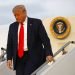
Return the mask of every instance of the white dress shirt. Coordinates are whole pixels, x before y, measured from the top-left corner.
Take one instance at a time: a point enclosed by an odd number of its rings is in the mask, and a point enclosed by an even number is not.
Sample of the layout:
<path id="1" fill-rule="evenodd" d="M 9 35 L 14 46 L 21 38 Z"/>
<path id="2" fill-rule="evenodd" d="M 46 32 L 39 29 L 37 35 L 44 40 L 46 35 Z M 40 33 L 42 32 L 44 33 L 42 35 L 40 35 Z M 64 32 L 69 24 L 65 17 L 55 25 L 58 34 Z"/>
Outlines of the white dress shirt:
<path id="1" fill-rule="evenodd" d="M 23 24 L 25 25 L 23 25 L 24 27 L 24 51 L 28 51 L 27 42 L 27 18 L 26 18 Z M 18 39 L 19 37 L 19 33 L 21 25 L 19 22 L 18 33 Z M 19 39 L 18 42 L 19 44 Z"/>

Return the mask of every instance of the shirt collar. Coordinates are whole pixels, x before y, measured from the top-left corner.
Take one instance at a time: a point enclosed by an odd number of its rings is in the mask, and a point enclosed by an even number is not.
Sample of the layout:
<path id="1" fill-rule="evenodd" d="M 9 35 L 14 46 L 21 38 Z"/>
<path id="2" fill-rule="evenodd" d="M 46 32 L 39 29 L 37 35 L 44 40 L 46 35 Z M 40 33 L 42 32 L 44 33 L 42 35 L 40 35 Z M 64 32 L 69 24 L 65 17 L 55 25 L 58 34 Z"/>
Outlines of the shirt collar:
<path id="1" fill-rule="evenodd" d="M 28 17 L 27 19 L 27 16 L 23 24 L 27 24 Z"/>

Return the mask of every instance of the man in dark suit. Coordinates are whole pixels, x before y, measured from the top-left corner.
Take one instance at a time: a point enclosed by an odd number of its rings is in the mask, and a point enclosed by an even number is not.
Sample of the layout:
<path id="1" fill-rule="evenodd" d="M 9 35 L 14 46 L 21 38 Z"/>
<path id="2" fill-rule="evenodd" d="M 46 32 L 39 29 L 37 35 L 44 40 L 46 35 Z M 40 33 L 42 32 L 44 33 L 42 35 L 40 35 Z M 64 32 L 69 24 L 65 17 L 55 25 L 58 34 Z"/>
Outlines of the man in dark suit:
<path id="1" fill-rule="evenodd" d="M 49 38 L 48 37 L 44 27 L 40 19 L 36 19 L 27 17 L 26 7 L 25 9 L 24 5 L 18 5 L 13 8 L 13 13 L 16 19 L 16 22 L 12 23 L 9 28 L 8 36 L 7 47 L 7 64 L 8 68 L 12 69 L 12 59 L 13 61 L 13 65 L 15 71 L 16 69 L 16 75 L 29 75 L 34 71 L 47 60 L 49 62 L 53 60 L 53 55 L 51 47 Z"/>

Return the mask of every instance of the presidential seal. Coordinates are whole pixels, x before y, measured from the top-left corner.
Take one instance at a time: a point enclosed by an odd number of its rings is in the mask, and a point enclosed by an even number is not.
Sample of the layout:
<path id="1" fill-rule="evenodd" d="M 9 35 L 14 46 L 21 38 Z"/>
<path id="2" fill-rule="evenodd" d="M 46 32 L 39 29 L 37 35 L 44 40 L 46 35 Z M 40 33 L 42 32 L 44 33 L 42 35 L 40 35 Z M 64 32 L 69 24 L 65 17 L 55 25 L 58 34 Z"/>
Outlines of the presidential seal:
<path id="1" fill-rule="evenodd" d="M 50 26 L 50 30 L 53 36 L 58 39 L 63 39 L 67 37 L 69 35 L 71 28 L 69 21 L 65 18 L 63 17 L 57 17 L 53 19 Z"/>

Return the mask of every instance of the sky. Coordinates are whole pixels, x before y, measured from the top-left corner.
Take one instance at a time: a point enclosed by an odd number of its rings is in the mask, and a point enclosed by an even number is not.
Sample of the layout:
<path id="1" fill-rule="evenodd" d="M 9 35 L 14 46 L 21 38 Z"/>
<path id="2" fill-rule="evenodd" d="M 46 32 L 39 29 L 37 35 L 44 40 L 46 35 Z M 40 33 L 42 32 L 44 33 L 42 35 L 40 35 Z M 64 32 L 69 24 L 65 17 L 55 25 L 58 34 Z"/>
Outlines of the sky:
<path id="1" fill-rule="evenodd" d="M 29 17 L 37 18 L 41 19 L 54 17 L 57 16 L 75 16 L 75 0 L 0 0 L 0 25 L 10 24 L 11 23 L 15 21 L 15 19 L 12 12 L 13 7 L 16 5 L 22 4 L 25 5 L 26 9 L 27 7 L 27 12 Z"/>

